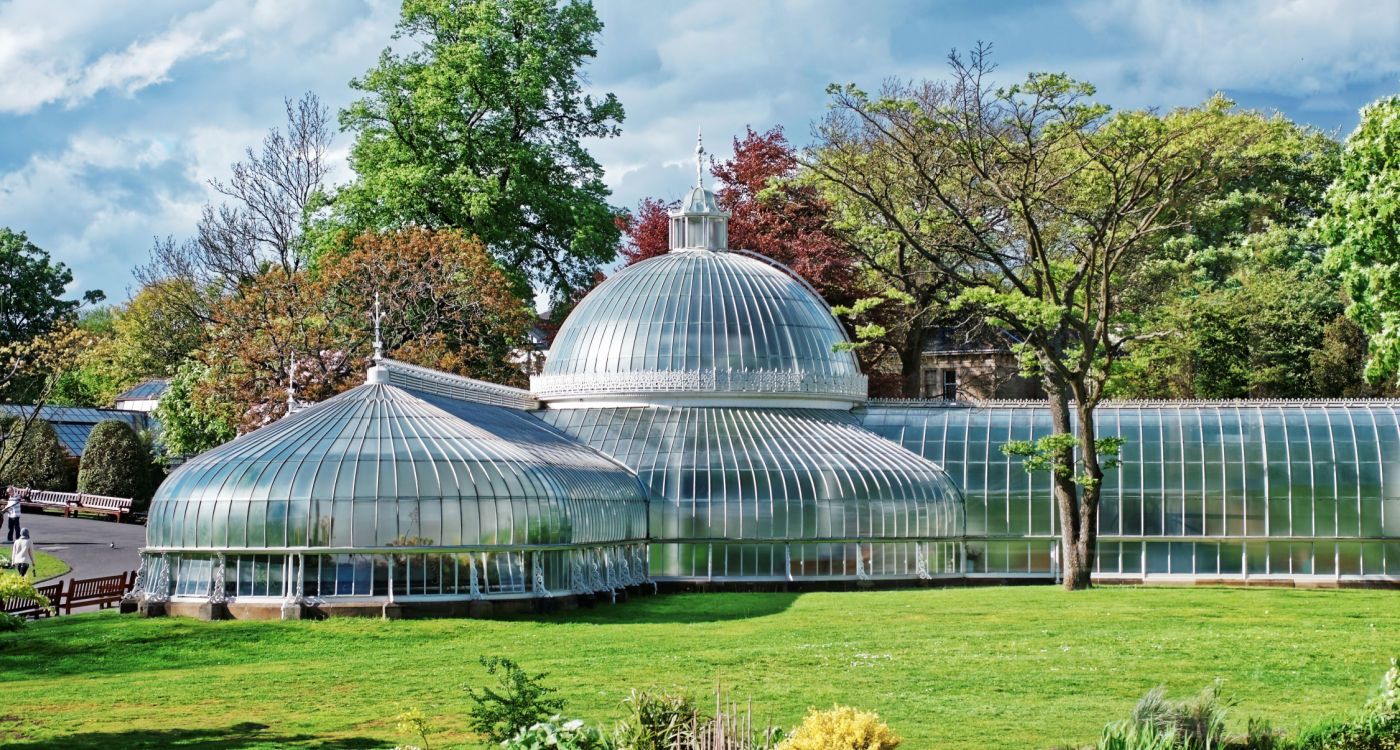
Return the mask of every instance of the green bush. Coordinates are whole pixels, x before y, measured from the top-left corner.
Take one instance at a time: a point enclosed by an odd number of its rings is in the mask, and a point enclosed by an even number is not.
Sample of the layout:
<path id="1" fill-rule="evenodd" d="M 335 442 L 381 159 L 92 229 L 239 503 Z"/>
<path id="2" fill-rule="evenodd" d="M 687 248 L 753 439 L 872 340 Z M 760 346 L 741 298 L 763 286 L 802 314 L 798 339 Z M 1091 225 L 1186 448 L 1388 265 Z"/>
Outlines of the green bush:
<path id="1" fill-rule="evenodd" d="M 8 599 L 26 599 L 34 601 L 53 612 L 52 604 L 47 598 L 38 593 L 33 584 L 27 577 L 23 577 L 12 571 L 0 571 L 0 601 Z M 4 613 L 0 613 L 0 632 L 7 632 L 21 629 L 25 624 L 25 619 Z"/>
<path id="2" fill-rule="evenodd" d="M 1168 738 L 1172 743 L 1167 746 L 1184 750 L 1214 750 L 1222 746 L 1226 735 L 1226 718 L 1230 701 L 1221 698 L 1218 683 L 1206 688 L 1195 697 L 1176 701 L 1167 700 L 1164 687 L 1155 688 L 1141 699 L 1130 716 L 1130 723 L 1138 727 L 1152 727 L 1158 735 Z"/>
<path id="3" fill-rule="evenodd" d="M 151 456 L 133 429 L 127 423 L 117 420 L 99 422 L 92 430 L 81 460 L 78 481 L 78 490 L 83 493 L 128 498 L 141 498 L 149 482 Z"/>
<path id="4" fill-rule="evenodd" d="M 479 692 L 469 687 L 465 688 L 476 705 L 469 718 L 469 728 L 496 743 L 501 743 L 525 729 L 542 722 L 562 710 L 565 701 L 551 695 L 557 691 L 541 684 L 545 674 L 529 676 L 513 660 L 497 657 L 481 657 L 480 661 L 490 676 L 498 676 L 499 691 L 487 686 Z"/>
<path id="5" fill-rule="evenodd" d="M 68 454 L 59 441 L 53 426 L 44 419 L 34 419 L 25 431 L 22 420 L 13 415 L 0 416 L 0 436 L 6 436 L 0 456 L 0 485 L 11 485 L 49 491 L 73 491 L 73 474 L 67 462 Z M 14 439 L 22 429 L 24 433 L 19 441 Z"/>
<path id="6" fill-rule="evenodd" d="M 614 742 L 617 750 L 673 750 L 687 728 L 701 720 L 700 713 L 692 701 L 686 696 L 633 690 L 623 702 L 629 714 L 617 724 L 614 733 Z"/>
<path id="7" fill-rule="evenodd" d="M 543 722 L 538 722 L 522 729 L 502 743 L 504 750 L 609 750 L 610 746 L 605 735 L 598 729 L 586 726 L 582 720 L 564 720 L 561 716 L 555 715 Z"/>

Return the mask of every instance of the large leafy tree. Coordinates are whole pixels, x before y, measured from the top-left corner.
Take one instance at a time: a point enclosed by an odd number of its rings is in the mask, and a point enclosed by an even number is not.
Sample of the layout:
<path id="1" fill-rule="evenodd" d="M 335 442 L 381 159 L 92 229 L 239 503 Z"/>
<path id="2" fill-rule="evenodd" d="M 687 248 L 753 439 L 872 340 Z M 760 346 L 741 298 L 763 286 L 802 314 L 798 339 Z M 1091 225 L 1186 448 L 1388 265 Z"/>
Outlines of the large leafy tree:
<path id="1" fill-rule="evenodd" d="M 950 80 L 912 85 L 893 83 L 874 98 L 853 87 L 833 87 L 832 113 L 822 124 L 809 164 L 835 191 L 879 219 L 879 231 L 958 290 L 955 305 L 976 310 L 1020 337 L 1025 362 L 1047 390 L 1053 434 L 1032 445 L 1010 444 L 1007 452 L 1026 455 L 1028 468 L 1050 469 L 1062 537 L 1060 557 L 1067 589 L 1087 588 L 1094 565 L 1100 493 L 1105 470 L 1113 467 L 1120 440 L 1099 435 L 1095 414 L 1109 374 L 1138 332 L 1123 303 L 1143 259 L 1174 221 L 1171 209 L 1195 199 L 1202 187 L 1200 177 L 1213 169 L 1213 151 L 1198 133 L 1221 112 L 1213 106 L 1194 111 L 1193 116 L 1167 119 L 1150 112 L 1112 112 L 1092 99 L 1094 88 L 1060 74 L 1033 74 L 1016 86 L 994 86 L 986 49 L 978 49 L 967 59 L 952 55 Z"/>
<path id="2" fill-rule="evenodd" d="M 389 230 L 414 225 L 431 228 L 457 228 L 480 238 L 504 267 L 516 273 L 516 293 L 528 297 L 527 279 L 545 283 L 562 299 L 575 288 L 588 285 L 597 267 L 613 259 L 619 235 L 600 166 L 583 145 L 585 139 L 617 136 L 624 112 L 612 93 L 597 99 L 583 93 L 582 66 L 597 54 L 594 41 L 602 26 L 590 3 L 572 0 L 406 0 L 395 37 L 404 40 L 405 51 L 385 50 L 376 66 L 350 85 L 366 95 L 341 113 L 341 124 L 357 134 L 350 159 L 359 179 L 342 190 L 337 200 L 342 219 L 357 229 Z"/>
<path id="3" fill-rule="evenodd" d="M 215 385 L 210 368 L 196 359 L 185 360 L 177 370 L 155 411 L 155 416 L 161 425 L 160 440 L 167 454 L 177 456 L 195 455 L 234 438 L 239 415 L 236 405 L 221 396 Z"/>
<path id="4" fill-rule="evenodd" d="M 1278 116 L 1235 110 L 1222 98 L 1210 104 L 1223 112 L 1203 125 L 1216 149 L 1215 168 L 1203 176 L 1204 189 L 1197 199 L 1172 208 L 1174 226 L 1161 234 L 1153 252 L 1144 261 L 1128 306 L 1139 311 L 1143 337 L 1133 345 L 1108 386 L 1111 395 L 1130 397 L 1206 398 L 1337 396 L 1336 386 L 1316 381 L 1311 355 L 1323 346 L 1324 330 L 1342 312 L 1338 279 L 1322 267 L 1324 248 L 1310 224 L 1325 208 L 1324 192 L 1340 170 L 1340 147 L 1331 137 Z M 1168 114 L 1167 120 L 1200 121 L 1197 112 Z M 1359 376 L 1359 364 L 1335 362 Z"/>
<path id="5" fill-rule="evenodd" d="M 1346 312 L 1371 336 L 1366 374 L 1371 380 L 1394 379 L 1400 374 L 1400 96 L 1390 96 L 1363 108 L 1360 125 L 1347 139 L 1342 157 L 1342 173 L 1328 191 L 1329 210 L 1318 224 L 1323 237 L 1329 246 L 1328 263 L 1340 273 L 1351 303 Z"/>
<path id="6" fill-rule="evenodd" d="M 500 383 L 526 386 L 521 357 L 529 347 L 528 335 L 535 318 L 533 311 L 511 292 L 509 279 L 486 252 L 481 243 L 457 230 L 433 230 L 413 228 L 384 233 L 366 233 L 355 239 L 351 253 L 327 262 L 317 280 L 318 295 L 334 302 L 336 317 L 351 322 L 346 328 L 347 348 L 361 358 L 370 352 L 372 339 L 368 316 L 378 292 L 382 305 L 382 333 L 386 356 L 416 364 Z"/>
<path id="7" fill-rule="evenodd" d="M 24 342 L 52 330 L 59 321 L 72 316 L 83 302 L 98 302 L 104 297 L 101 291 L 86 291 L 82 301 L 62 299 L 66 288 L 73 280 L 71 272 L 64 264 L 52 261 L 48 253 L 32 243 L 24 232 L 16 232 L 6 227 L 0 227 L 0 346 Z"/>

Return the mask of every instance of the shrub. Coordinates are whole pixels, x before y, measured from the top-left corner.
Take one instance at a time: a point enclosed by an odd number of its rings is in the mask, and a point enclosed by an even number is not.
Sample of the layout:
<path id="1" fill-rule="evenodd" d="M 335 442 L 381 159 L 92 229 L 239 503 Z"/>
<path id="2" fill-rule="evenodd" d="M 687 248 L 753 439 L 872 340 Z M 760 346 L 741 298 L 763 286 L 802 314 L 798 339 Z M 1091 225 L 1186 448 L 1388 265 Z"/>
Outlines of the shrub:
<path id="1" fill-rule="evenodd" d="M 396 719 L 396 727 L 400 732 L 415 737 L 422 745 L 398 745 L 393 750 L 431 750 L 429 742 L 429 735 L 434 733 L 438 730 L 427 718 L 420 709 L 414 708 L 400 714 Z"/>
<path id="2" fill-rule="evenodd" d="M 4 450 L 6 455 L 0 461 L 0 485 L 14 485 L 38 490 L 59 491 L 69 491 L 73 490 L 72 473 L 67 464 L 68 454 L 59 441 L 53 426 L 44 419 L 33 419 L 20 441 L 6 440 Z M 11 435 L 22 429 L 22 421 L 13 415 L 0 419 L 0 434 Z"/>
<path id="3" fill-rule="evenodd" d="M 801 724 L 778 746 L 779 750 L 894 750 L 901 741 L 875 713 L 842 706 L 835 706 L 829 710 L 811 709 Z"/>
<path id="4" fill-rule="evenodd" d="M 561 716 L 555 715 L 543 722 L 538 722 L 522 729 L 501 744 L 507 750 L 609 750 L 609 745 L 606 736 L 598 729 L 586 726 L 582 720 L 564 720 Z"/>
<path id="5" fill-rule="evenodd" d="M 1129 722 L 1139 728 L 1150 727 L 1156 730 L 1156 734 L 1168 738 L 1171 742 L 1170 747 L 1186 750 L 1214 750 L 1221 747 L 1225 739 L 1227 714 L 1230 701 L 1220 698 L 1218 681 L 1194 697 L 1178 701 L 1167 700 L 1164 688 L 1159 686 L 1145 695 L 1133 710 Z"/>
<path id="6" fill-rule="evenodd" d="M 8 599 L 26 599 L 34 601 L 50 611 L 53 611 L 52 603 L 45 597 L 39 594 L 30 580 L 11 571 L 0 571 L 0 601 Z M 25 625 L 25 619 L 4 613 L 0 613 L 0 632 L 7 632 L 17 630 Z"/>
<path id="7" fill-rule="evenodd" d="M 698 709 L 688 697 L 682 695 L 658 694 L 634 690 L 623 702 L 629 714 L 617 724 L 614 733 L 614 742 L 618 750 L 672 750 L 687 728 L 699 722 L 700 716 Z"/>
<path id="8" fill-rule="evenodd" d="M 481 657 L 480 661 L 490 676 L 498 676 L 499 691 L 486 687 L 479 692 L 469 687 L 465 688 L 476 705 L 469 716 L 469 729 L 489 738 L 494 743 L 499 743 L 511 738 L 523 729 L 541 722 L 562 710 L 565 701 L 551 695 L 557 691 L 542 684 L 545 674 L 529 676 L 513 660 L 497 657 Z"/>
<path id="9" fill-rule="evenodd" d="M 127 423 L 117 420 L 99 422 L 92 430 L 81 460 L 78 481 L 78 492 L 135 499 L 144 489 L 151 459 L 134 430 Z"/>
<path id="10" fill-rule="evenodd" d="M 1095 750 L 1174 750 L 1177 746 L 1173 735 L 1162 731 L 1152 724 L 1142 724 L 1129 720 L 1108 725 L 1099 741 L 1095 746 Z"/>

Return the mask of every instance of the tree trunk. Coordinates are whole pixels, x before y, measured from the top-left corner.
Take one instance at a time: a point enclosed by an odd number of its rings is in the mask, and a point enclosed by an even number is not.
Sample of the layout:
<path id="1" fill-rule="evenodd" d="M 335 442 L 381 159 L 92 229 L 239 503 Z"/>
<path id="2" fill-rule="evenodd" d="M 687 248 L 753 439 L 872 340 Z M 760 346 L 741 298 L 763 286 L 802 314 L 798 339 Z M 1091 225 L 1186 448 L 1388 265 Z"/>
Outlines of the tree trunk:
<path id="1" fill-rule="evenodd" d="M 1058 469 L 1051 471 L 1053 491 L 1061 529 L 1058 557 L 1066 590 L 1080 590 L 1089 588 L 1092 565 L 1083 540 L 1084 523 L 1081 512 L 1080 487 L 1074 480 L 1074 448 L 1067 448 L 1052 459 L 1057 467 L 1068 467 L 1067 472 Z M 1054 434 L 1074 434 L 1069 393 L 1063 384 L 1053 383 L 1047 378 L 1045 383 L 1048 397 Z"/>
<path id="2" fill-rule="evenodd" d="M 1096 444 L 1097 434 L 1094 408 L 1082 399 L 1076 399 L 1080 461 L 1083 467 L 1083 477 L 1079 485 L 1079 526 L 1075 555 L 1078 565 L 1076 572 L 1082 579 L 1082 584 L 1074 588 L 1089 588 L 1090 576 L 1095 567 L 1097 547 L 1097 523 L 1099 515 L 1103 472 L 1097 453 Z M 1065 587 L 1069 588 L 1067 575 Z"/>
<path id="3" fill-rule="evenodd" d="M 911 321 L 909 331 L 899 352 L 901 363 L 901 381 L 902 395 L 907 398 L 918 398 L 922 396 L 930 396 L 933 394 L 921 394 L 922 376 L 922 362 L 923 346 L 926 332 L 924 316 L 920 316 Z"/>

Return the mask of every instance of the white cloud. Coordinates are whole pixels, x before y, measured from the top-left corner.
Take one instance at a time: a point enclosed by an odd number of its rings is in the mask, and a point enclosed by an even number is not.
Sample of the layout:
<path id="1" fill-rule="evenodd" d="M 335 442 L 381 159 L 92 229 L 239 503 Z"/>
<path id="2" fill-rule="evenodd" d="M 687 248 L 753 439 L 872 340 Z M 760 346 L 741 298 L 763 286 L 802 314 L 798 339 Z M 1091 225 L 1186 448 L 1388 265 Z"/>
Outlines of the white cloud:
<path id="1" fill-rule="evenodd" d="M 1400 4 L 1386 0 L 1361 1 L 1339 4 L 1332 0 L 1255 0 L 1210 4 L 1171 2 L 1167 0 L 1115 0 L 1109 3 L 1079 1 L 1073 11 L 1089 29 L 1132 40 L 1132 50 L 1118 59 L 1120 76 L 1135 79 L 1134 88 L 1150 91 L 1159 87 L 1184 87 L 1196 90 L 1234 89 L 1304 95 L 1334 93 L 1359 80 L 1373 80 L 1378 74 L 1396 79 L 1400 63 Z"/>

